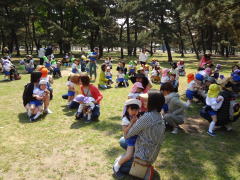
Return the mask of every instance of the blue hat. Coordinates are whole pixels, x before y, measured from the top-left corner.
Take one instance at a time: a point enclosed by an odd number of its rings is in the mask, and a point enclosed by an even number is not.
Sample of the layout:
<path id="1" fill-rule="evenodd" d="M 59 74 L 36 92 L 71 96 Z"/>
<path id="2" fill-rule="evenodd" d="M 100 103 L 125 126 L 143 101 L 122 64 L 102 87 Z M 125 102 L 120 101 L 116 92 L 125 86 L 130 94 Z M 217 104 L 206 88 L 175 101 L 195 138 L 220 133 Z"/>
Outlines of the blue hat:
<path id="1" fill-rule="evenodd" d="M 198 72 L 195 76 L 196 80 L 203 81 L 204 80 L 204 76 L 199 73 Z"/>
<path id="2" fill-rule="evenodd" d="M 232 73 L 232 77 L 233 81 L 238 82 L 240 82 L 240 75 L 236 73 Z"/>

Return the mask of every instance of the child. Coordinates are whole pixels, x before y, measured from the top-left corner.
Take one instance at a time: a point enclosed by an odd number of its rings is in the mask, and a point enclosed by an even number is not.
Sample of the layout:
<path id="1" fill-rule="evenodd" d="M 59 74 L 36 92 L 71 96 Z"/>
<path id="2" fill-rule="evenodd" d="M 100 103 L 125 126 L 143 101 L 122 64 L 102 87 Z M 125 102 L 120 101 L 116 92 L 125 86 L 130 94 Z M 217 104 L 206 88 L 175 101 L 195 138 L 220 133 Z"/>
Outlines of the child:
<path id="1" fill-rule="evenodd" d="M 174 62 L 172 63 L 171 64 L 172 68 L 170 69 L 170 73 L 177 75 L 176 76 L 176 78 L 174 79 L 178 80 L 179 78 L 179 73 L 177 68 L 177 64 L 178 63 Z"/>
<path id="2" fill-rule="evenodd" d="M 213 75 L 216 80 L 219 78 L 220 74 L 219 74 L 220 72 L 221 66 L 222 68 L 221 64 L 217 64 L 215 68 L 215 70 L 213 74 Z"/>
<path id="3" fill-rule="evenodd" d="M 33 92 L 33 97 L 37 100 L 30 101 L 30 110 L 31 110 L 28 114 L 30 118 L 30 122 L 36 120 L 42 113 L 42 106 L 44 97 L 50 93 L 47 89 L 47 81 L 43 80 L 42 79 L 39 83 L 39 87 L 34 89 Z M 34 115 L 32 118 L 31 114 L 35 114 Z"/>
<path id="4" fill-rule="evenodd" d="M 41 69 L 42 77 L 41 75 L 41 80 L 45 80 L 47 83 L 47 88 L 50 92 L 50 99 L 54 98 L 53 97 L 53 92 L 52 94 L 53 90 L 51 84 L 53 84 L 53 79 L 51 75 L 48 75 L 48 71 L 49 72 L 47 68 L 43 68 Z M 49 113 L 51 113 L 50 110 Z"/>
<path id="5" fill-rule="evenodd" d="M 75 97 L 74 101 L 78 102 L 80 104 L 78 108 L 76 117 L 83 117 L 85 119 L 85 123 L 90 123 L 92 120 L 92 112 L 95 107 L 95 99 L 91 97 L 87 97 L 83 95 L 79 95 Z"/>
<path id="6" fill-rule="evenodd" d="M 143 84 L 139 82 L 135 82 L 132 88 L 131 93 L 129 93 L 128 98 L 129 99 L 138 99 L 139 95 L 143 92 L 144 88 L 142 85 Z"/>
<path id="7" fill-rule="evenodd" d="M 147 78 L 149 75 L 149 65 L 144 65 L 143 69 L 144 67 L 144 73 Z"/>
<path id="8" fill-rule="evenodd" d="M 68 80 L 66 84 L 68 88 L 68 101 L 67 106 L 69 106 L 73 100 L 75 95 L 74 86 L 74 82 L 73 84 L 72 79 L 70 75 L 68 78 Z"/>
<path id="9" fill-rule="evenodd" d="M 127 68 L 125 67 L 125 63 L 126 62 L 122 61 L 118 64 L 116 71 L 117 69 L 118 73 L 121 68 L 125 75 L 126 73 L 127 75 Z"/>
<path id="10" fill-rule="evenodd" d="M 105 64 L 109 67 L 110 67 L 111 70 L 112 68 L 112 59 L 113 58 L 109 57 L 105 60 Z"/>
<path id="11" fill-rule="evenodd" d="M 179 76 L 185 76 L 185 67 L 183 59 L 182 59 L 177 63 L 177 67 L 179 74 Z"/>
<path id="12" fill-rule="evenodd" d="M 220 90 L 221 90 L 219 85 L 215 84 L 211 84 L 209 88 L 206 100 L 206 103 L 208 107 L 208 114 L 211 116 L 212 120 L 209 126 L 209 128 L 207 132 L 210 136 L 214 136 L 216 135 L 214 131 L 213 132 L 216 122 L 217 124 L 217 113 L 218 109 L 220 109 L 222 105 L 224 98 L 221 96 L 219 96 Z"/>
<path id="13" fill-rule="evenodd" d="M 125 75 L 122 68 L 120 68 L 117 75 L 116 86 L 115 85 L 116 88 L 122 86 L 123 86 L 127 87 L 127 83 L 125 79 Z"/>
<path id="14" fill-rule="evenodd" d="M 176 74 L 172 73 L 170 73 L 170 82 L 173 86 L 174 90 L 174 92 L 178 92 L 179 81 L 176 79 Z"/>
<path id="15" fill-rule="evenodd" d="M 110 66 L 107 66 L 105 74 L 105 77 L 112 82 L 112 75 Z"/>
<path id="16" fill-rule="evenodd" d="M 106 64 L 102 64 L 101 67 L 101 72 L 100 73 L 98 86 L 99 88 L 104 89 L 110 88 L 109 83 L 109 79 L 106 78 L 105 73 L 107 68 Z"/>
<path id="17" fill-rule="evenodd" d="M 159 66 L 155 66 L 151 73 L 151 81 L 154 83 L 160 83 L 161 81 L 161 68 Z"/>
<path id="18" fill-rule="evenodd" d="M 5 79 L 11 80 L 11 72 L 10 72 L 13 65 L 12 64 L 10 60 L 6 57 L 4 57 L 2 61 L 3 67 L 3 71 L 5 75 L 4 78 Z"/>
<path id="19" fill-rule="evenodd" d="M 75 73 L 73 74 L 78 73 L 79 73 L 79 68 L 78 70 L 79 62 L 79 61 L 75 59 L 73 62 L 72 67 L 72 73 Z"/>
<path id="20" fill-rule="evenodd" d="M 51 66 L 53 70 L 53 77 L 58 77 L 56 76 L 61 77 L 60 65 L 59 61 L 58 63 L 55 59 L 52 59 L 51 62 Z"/>
<path id="21" fill-rule="evenodd" d="M 134 76 L 136 72 L 136 68 L 137 64 L 135 61 L 131 60 L 128 65 L 129 69 L 129 76 Z"/>
<path id="22" fill-rule="evenodd" d="M 165 83 L 169 82 L 170 78 L 169 79 L 169 74 L 170 70 L 166 68 L 165 69 L 164 68 L 162 72 L 161 85 L 163 85 Z"/>
<path id="23" fill-rule="evenodd" d="M 123 109 L 122 127 L 124 133 L 125 135 L 128 131 L 137 120 L 138 118 L 139 112 L 141 105 L 141 101 L 136 99 L 129 99 L 125 102 L 124 111 Z M 114 173 L 117 173 L 122 165 L 133 157 L 135 143 L 137 138 L 137 136 L 133 136 L 133 137 L 126 139 L 127 147 L 126 154 L 123 156 L 122 156 L 115 161 L 113 168 Z"/>

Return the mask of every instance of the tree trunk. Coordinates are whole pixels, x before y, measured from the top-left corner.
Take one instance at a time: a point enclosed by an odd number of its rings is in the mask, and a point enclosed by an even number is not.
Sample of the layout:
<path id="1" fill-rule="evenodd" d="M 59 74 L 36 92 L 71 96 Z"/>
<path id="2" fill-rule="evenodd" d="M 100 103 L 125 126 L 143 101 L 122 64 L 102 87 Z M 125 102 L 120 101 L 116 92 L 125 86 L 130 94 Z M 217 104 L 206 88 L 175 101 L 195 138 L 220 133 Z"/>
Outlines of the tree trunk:
<path id="1" fill-rule="evenodd" d="M 201 41 L 203 53 L 204 55 L 206 52 L 206 50 L 204 38 L 204 30 L 202 29 L 200 30 L 201 36 Z"/>
<path id="2" fill-rule="evenodd" d="M 151 41 L 150 44 L 150 55 L 153 56 L 153 41 Z"/>
<path id="3" fill-rule="evenodd" d="M 5 39 L 6 41 L 5 36 L 3 29 L 1 29 L 1 34 L 2 44 L 2 48 L 1 52 L 2 50 L 2 55 L 4 55 L 4 47 L 6 46 L 6 42 Z"/>
<path id="4" fill-rule="evenodd" d="M 166 48 L 168 56 L 168 62 L 172 62 L 172 58 L 170 45 L 169 44 L 167 40 L 165 39 L 164 41 Z"/>
<path id="5" fill-rule="evenodd" d="M 14 30 L 12 35 L 14 39 L 16 51 L 17 51 L 17 56 L 19 57 L 20 56 L 20 52 L 18 40 L 17 36 L 15 31 Z"/>
<path id="6" fill-rule="evenodd" d="M 189 35 L 191 39 L 192 44 L 194 52 L 195 52 L 197 59 L 198 60 L 200 60 L 199 53 L 197 49 L 196 48 L 196 47 L 192 33 L 188 22 L 187 20 L 186 23 L 188 29 Z"/>
<path id="7" fill-rule="evenodd" d="M 127 25 L 127 42 L 128 56 L 131 56 L 132 54 L 131 42 L 130 35 L 130 26 L 129 19 L 129 15 L 127 15 L 126 23 Z"/>
<path id="8" fill-rule="evenodd" d="M 32 22 L 32 30 L 33 38 L 36 48 L 36 53 L 38 53 L 38 51 L 40 48 L 40 42 L 39 44 L 40 40 L 39 42 L 36 37 L 35 24 L 33 19 Z"/>
<path id="9" fill-rule="evenodd" d="M 123 32 L 123 25 L 121 25 L 120 31 L 119 40 L 121 44 L 120 43 L 121 47 L 121 51 L 120 49 L 121 53 L 121 59 L 123 59 L 124 58 L 123 47 L 122 48 L 123 44 L 122 40 Z"/>
<path id="10" fill-rule="evenodd" d="M 136 58 L 137 54 L 137 48 L 138 34 L 138 26 L 137 22 L 135 22 L 135 26 L 134 39 L 134 54 L 133 54 Z"/>
<path id="11" fill-rule="evenodd" d="M 180 17 L 178 11 L 176 14 L 177 21 L 177 25 L 179 34 L 180 42 L 179 46 L 179 50 L 181 54 L 181 57 L 184 57 L 184 44 L 182 36 L 182 29 Z"/>

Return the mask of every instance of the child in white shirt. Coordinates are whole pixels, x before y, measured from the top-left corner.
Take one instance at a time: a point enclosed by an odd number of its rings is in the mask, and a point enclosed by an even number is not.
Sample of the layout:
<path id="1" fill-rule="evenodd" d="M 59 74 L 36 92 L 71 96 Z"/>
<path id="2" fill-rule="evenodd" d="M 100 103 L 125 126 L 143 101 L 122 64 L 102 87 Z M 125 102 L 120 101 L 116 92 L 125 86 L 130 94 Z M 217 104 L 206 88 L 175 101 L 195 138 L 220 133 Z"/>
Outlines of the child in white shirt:
<path id="1" fill-rule="evenodd" d="M 135 82 L 132 88 L 131 93 L 128 94 L 128 99 L 138 99 L 140 94 L 143 92 L 144 88 L 142 85 L 143 84 L 139 82 Z"/>
<path id="2" fill-rule="evenodd" d="M 221 90 L 219 85 L 215 84 L 211 84 L 209 87 L 209 88 L 206 100 L 206 104 L 208 107 L 208 111 L 207 111 L 210 116 L 211 116 L 212 120 L 209 126 L 209 128 L 207 132 L 210 136 L 214 136 L 216 135 L 214 131 L 213 132 L 216 122 L 217 124 L 217 113 L 218 109 L 220 109 L 224 100 L 223 96 L 221 96 L 219 95 L 220 91 Z"/>
<path id="3" fill-rule="evenodd" d="M 95 99 L 92 97 L 87 97 L 83 95 L 79 95 L 74 98 L 74 101 L 78 102 L 80 104 L 78 109 L 76 117 L 81 117 L 81 116 L 85 119 L 85 123 L 88 123 L 92 121 L 92 112 L 95 107 Z"/>

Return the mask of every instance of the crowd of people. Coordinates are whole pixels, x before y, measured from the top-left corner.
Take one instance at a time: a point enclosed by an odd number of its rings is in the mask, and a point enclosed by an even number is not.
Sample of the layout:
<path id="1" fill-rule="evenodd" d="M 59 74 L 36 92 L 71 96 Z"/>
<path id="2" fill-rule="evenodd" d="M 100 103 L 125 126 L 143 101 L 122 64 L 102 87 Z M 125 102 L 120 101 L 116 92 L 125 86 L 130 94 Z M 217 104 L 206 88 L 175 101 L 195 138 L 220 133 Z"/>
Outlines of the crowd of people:
<path id="1" fill-rule="evenodd" d="M 118 157 L 115 161 L 113 167 L 114 175 L 118 177 L 128 174 L 142 178 L 147 176 L 151 177 L 153 172 L 153 164 L 157 157 L 163 140 L 166 126 L 171 128 L 171 134 L 178 134 L 179 128 L 185 121 L 185 111 L 195 103 L 201 103 L 202 107 L 200 113 L 201 116 L 209 121 L 209 126 L 206 132 L 211 136 L 216 136 L 216 130 L 219 126 L 225 127 L 228 132 L 232 129 L 232 123 L 236 121 L 240 115 L 240 103 L 236 102 L 240 91 L 240 68 L 237 64 L 233 66 L 231 74 L 227 77 L 221 75 L 222 65 L 218 64 L 214 65 L 209 54 L 203 56 L 195 73 L 186 74 L 184 62 L 182 59 L 177 62 L 170 63 L 168 68 L 162 68 L 159 61 L 153 59 L 149 63 L 147 50 L 143 49 L 140 54 L 138 61 L 131 61 L 127 63 L 123 61 L 118 63 L 116 70 L 113 69 L 112 58 L 108 57 L 101 65 L 99 77 L 98 86 L 91 84 L 91 80 L 96 80 L 97 74 L 97 70 L 98 48 L 94 48 L 94 51 L 88 54 L 82 54 L 79 59 L 75 58 L 71 53 L 66 54 L 61 61 L 56 61 L 50 46 L 47 50 L 41 47 L 39 51 L 40 64 L 36 66 L 31 55 L 26 56 L 26 59 L 20 62 L 31 75 L 30 83 L 25 86 L 23 96 L 23 103 L 31 122 L 36 120 L 44 113 L 53 113 L 49 108 L 50 101 L 53 97 L 53 77 L 61 77 L 61 66 L 71 67 L 71 71 L 66 83 L 66 91 L 68 92 L 61 97 L 67 101 L 66 106 L 71 109 L 76 109 L 75 119 L 82 120 L 87 123 L 97 120 L 100 115 L 100 102 L 104 98 L 100 90 L 112 88 L 113 84 L 115 88 L 132 86 L 124 104 L 121 121 L 123 136 L 120 140 L 120 145 L 126 150 L 125 154 Z M 188 84 L 185 92 L 186 101 L 182 101 L 178 92 L 180 76 L 185 76 Z M 8 57 L 4 57 L 1 63 L 3 67 L 5 75 L 8 75 L 10 71 L 8 66 L 12 64 Z M 153 83 L 160 85 L 158 89 L 153 89 Z M 112 75 L 116 73 L 115 79 Z"/>

